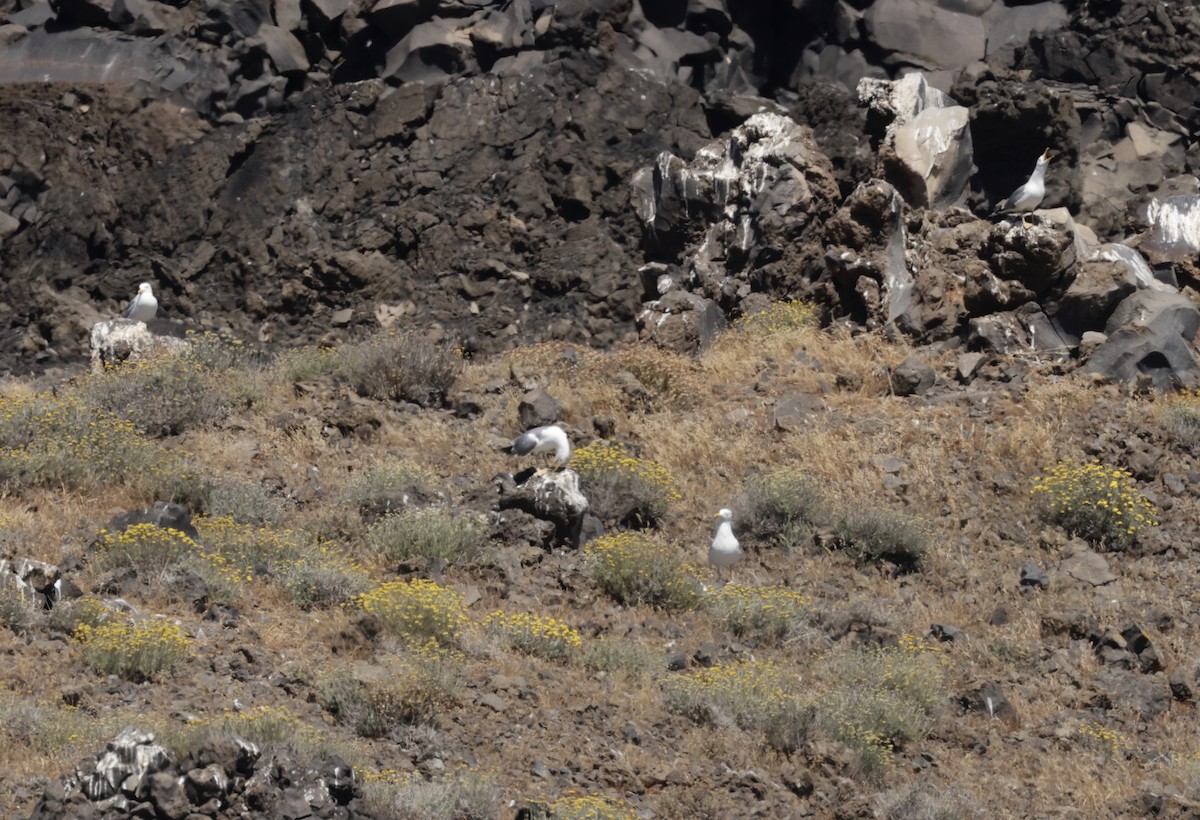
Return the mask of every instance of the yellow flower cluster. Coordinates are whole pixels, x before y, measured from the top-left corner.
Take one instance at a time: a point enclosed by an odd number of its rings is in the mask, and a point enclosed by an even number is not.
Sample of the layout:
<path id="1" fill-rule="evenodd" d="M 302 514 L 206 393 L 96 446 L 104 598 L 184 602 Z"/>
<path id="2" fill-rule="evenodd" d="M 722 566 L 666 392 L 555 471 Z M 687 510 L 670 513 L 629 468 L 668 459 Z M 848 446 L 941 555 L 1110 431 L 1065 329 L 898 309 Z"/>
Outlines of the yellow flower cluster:
<path id="1" fill-rule="evenodd" d="M 393 635 L 423 641 L 433 639 L 444 646 L 457 640 L 467 622 L 465 606 L 460 595 L 455 590 L 441 586 L 432 580 L 418 579 L 410 581 L 389 581 L 355 599 L 363 611 L 376 616 L 386 631 Z"/>
<path id="2" fill-rule="evenodd" d="M 64 392 L 57 395 L 43 395 L 25 398 L 0 396 L 0 472 L 25 485 L 64 485 L 77 490 L 114 482 L 130 485 L 152 481 L 168 472 L 174 463 L 130 423 L 111 413 L 88 405 L 76 395 Z"/>
<path id="3" fill-rule="evenodd" d="M 661 496 L 666 503 L 673 503 L 681 498 L 673 477 L 666 468 L 654 462 L 634 457 L 621 444 L 600 440 L 575 450 L 570 460 L 570 465 L 586 483 L 594 481 L 619 481 L 640 486 L 647 492 Z"/>
<path id="4" fill-rule="evenodd" d="M 1069 532 L 1093 543 L 1116 549 L 1125 548 L 1134 542 L 1140 532 L 1157 525 L 1157 509 L 1137 488 L 1129 472 L 1123 469 L 1106 467 L 1094 460 L 1084 464 L 1059 463 L 1044 477 L 1037 477 L 1031 493 L 1040 503 L 1046 519 L 1061 526 Z"/>
<path id="5" fill-rule="evenodd" d="M 482 625 L 485 630 L 500 637 L 511 647 L 521 652 L 553 660 L 566 661 L 582 647 L 582 641 L 579 632 L 563 622 L 551 617 L 527 613 L 508 614 L 496 610 L 485 618 Z"/>
<path id="6" fill-rule="evenodd" d="M 741 316 L 734 323 L 735 328 L 744 332 L 766 335 L 802 328 L 818 326 L 819 318 L 817 305 L 801 300 L 787 300 L 772 303 L 769 307 L 759 312 Z"/>
<path id="7" fill-rule="evenodd" d="M 550 816 L 557 820 L 636 820 L 638 814 L 631 806 L 621 799 L 604 795 L 569 795 L 554 800 L 550 805 Z"/>
<path id="8" fill-rule="evenodd" d="M 96 548 L 108 566 L 128 566 L 138 569 L 162 569 L 181 560 L 186 556 L 199 554 L 200 548 L 190 537 L 178 530 L 149 523 L 134 524 L 118 534 L 102 529 L 97 535 Z"/>
<path id="9" fill-rule="evenodd" d="M 1107 757 L 1116 757 L 1128 743 L 1127 739 L 1121 734 L 1098 723 L 1093 722 L 1082 725 L 1078 730 L 1079 735 L 1090 745 L 1094 745 L 1100 748 Z"/>
<path id="10" fill-rule="evenodd" d="M 73 638 L 82 646 L 86 660 L 99 673 L 116 675 L 134 681 L 152 680 L 164 673 L 171 673 L 189 656 L 189 642 L 180 627 L 162 620 L 146 620 L 135 623 L 123 622 L 102 623 L 94 626 L 87 623 L 79 624 Z"/>
<path id="11" fill-rule="evenodd" d="M 769 641 L 784 639 L 802 625 L 813 611 L 811 599 L 790 588 L 778 586 L 753 587 L 730 583 L 708 598 L 708 609 L 737 638 L 752 638 Z"/>
<path id="12" fill-rule="evenodd" d="M 666 692 L 668 704 L 677 711 L 697 717 L 705 715 L 708 707 L 714 707 L 732 718 L 741 728 L 772 732 L 773 724 L 792 714 L 796 705 L 796 699 L 792 692 L 793 678 L 773 661 L 748 660 L 738 663 L 699 670 L 692 674 L 668 679 Z"/>
<path id="13" fill-rule="evenodd" d="M 699 602 L 696 590 L 698 580 L 694 571 L 683 563 L 678 550 L 657 542 L 646 534 L 635 531 L 624 531 L 592 540 L 585 549 L 584 555 L 590 566 L 593 578 L 600 588 L 622 604 L 649 604 L 672 609 L 687 609 Z"/>

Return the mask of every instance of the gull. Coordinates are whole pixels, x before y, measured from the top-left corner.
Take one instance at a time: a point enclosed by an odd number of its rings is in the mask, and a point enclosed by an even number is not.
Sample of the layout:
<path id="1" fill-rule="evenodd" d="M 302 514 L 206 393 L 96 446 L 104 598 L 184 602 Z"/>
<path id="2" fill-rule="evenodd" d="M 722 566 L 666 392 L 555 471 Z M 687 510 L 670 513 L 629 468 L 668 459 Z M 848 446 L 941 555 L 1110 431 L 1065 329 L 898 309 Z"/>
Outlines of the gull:
<path id="1" fill-rule="evenodd" d="M 570 443 L 566 433 L 562 428 L 556 425 L 534 427 L 513 440 L 508 448 L 510 453 L 518 455 L 553 453 L 555 461 L 561 466 L 569 459 L 571 451 Z"/>
<path id="2" fill-rule="evenodd" d="M 997 209 L 996 214 L 1015 213 L 1025 213 L 1035 210 L 1041 203 L 1045 195 L 1045 175 L 1047 167 L 1052 158 L 1048 147 L 1037 160 L 1032 174 L 1027 182 L 1012 193 Z M 1028 228 L 1023 214 L 1021 223 Z"/>
<path id="3" fill-rule="evenodd" d="M 716 514 L 721 520 L 709 550 L 708 562 L 717 572 L 718 580 L 721 580 L 721 570 L 726 567 L 731 567 L 745 555 L 733 533 L 731 524 L 732 512 L 728 509 L 722 509 Z"/>
<path id="4" fill-rule="evenodd" d="M 153 293 L 151 284 L 143 281 L 139 286 L 137 292 L 123 313 L 124 318 L 135 321 L 148 322 L 154 318 L 158 307 L 158 303 Z"/>

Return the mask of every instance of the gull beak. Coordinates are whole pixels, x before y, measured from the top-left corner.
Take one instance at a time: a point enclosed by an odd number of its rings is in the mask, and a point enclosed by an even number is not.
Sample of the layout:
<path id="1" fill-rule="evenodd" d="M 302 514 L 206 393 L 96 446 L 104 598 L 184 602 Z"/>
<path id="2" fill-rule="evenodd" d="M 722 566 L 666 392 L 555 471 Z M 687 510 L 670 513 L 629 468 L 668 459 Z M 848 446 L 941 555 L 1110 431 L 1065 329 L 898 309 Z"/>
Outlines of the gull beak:
<path id="1" fill-rule="evenodd" d="M 1055 158 L 1051 154 L 1049 148 L 1046 148 L 1043 154 L 1043 158 L 1048 162 Z"/>

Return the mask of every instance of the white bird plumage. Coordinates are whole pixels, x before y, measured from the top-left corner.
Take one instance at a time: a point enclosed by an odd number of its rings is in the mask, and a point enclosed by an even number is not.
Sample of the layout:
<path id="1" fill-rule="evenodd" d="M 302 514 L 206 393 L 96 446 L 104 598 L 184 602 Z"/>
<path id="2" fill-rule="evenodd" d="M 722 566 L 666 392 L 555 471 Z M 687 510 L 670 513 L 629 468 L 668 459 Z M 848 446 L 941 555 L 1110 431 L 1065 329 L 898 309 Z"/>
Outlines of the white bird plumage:
<path id="1" fill-rule="evenodd" d="M 728 509 L 721 509 L 717 515 L 720 519 L 716 532 L 709 550 L 708 563 L 715 569 L 720 581 L 722 568 L 731 567 L 741 559 L 744 554 L 737 539 L 732 530 L 732 512 Z"/>
<path id="2" fill-rule="evenodd" d="M 137 292 L 123 313 L 124 318 L 135 321 L 148 322 L 155 317 L 158 306 L 157 300 L 153 293 L 151 283 L 143 281 L 139 286 Z"/>
<path id="3" fill-rule="evenodd" d="M 1000 206 L 997 211 L 1002 213 L 1007 212 L 1023 213 L 1035 210 L 1041 203 L 1045 195 L 1045 176 L 1047 167 L 1052 158 L 1048 147 L 1037 160 L 1034 171 L 1028 181 L 1013 192 Z"/>
<path id="4" fill-rule="evenodd" d="M 565 464 L 571 453 L 571 448 L 568 436 L 562 428 L 556 425 L 549 425 L 532 428 L 516 438 L 511 443 L 509 449 L 512 454 L 519 455 L 553 453 L 555 461 L 559 464 Z"/>

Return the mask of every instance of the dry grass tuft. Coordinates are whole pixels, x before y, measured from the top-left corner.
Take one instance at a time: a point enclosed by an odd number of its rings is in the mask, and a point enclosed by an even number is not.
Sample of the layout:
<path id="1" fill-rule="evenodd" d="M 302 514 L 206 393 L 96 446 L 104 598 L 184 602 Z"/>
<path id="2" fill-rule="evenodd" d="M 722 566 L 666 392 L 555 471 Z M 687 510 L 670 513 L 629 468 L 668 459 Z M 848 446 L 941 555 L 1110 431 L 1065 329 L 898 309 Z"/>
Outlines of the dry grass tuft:
<path id="1" fill-rule="evenodd" d="M 387 333 L 374 336 L 362 342 L 344 347 L 340 351 L 337 373 L 359 394 L 373 398 L 412 402 L 423 407 L 441 406 L 463 367 L 461 357 L 454 350 L 439 346 L 413 333 Z"/>

